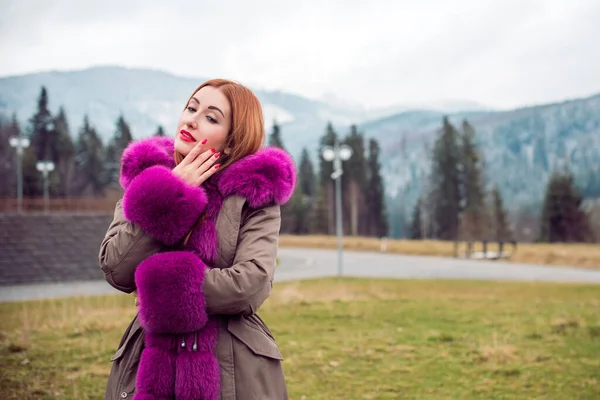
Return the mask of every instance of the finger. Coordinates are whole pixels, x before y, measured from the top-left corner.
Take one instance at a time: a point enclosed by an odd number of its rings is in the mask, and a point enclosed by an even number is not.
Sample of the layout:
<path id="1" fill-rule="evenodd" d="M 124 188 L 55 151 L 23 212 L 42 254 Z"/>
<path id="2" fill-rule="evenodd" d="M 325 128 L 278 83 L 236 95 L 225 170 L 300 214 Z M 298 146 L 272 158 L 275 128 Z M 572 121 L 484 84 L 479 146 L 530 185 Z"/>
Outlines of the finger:
<path id="1" fill-rule="evenodd" d="M 215 149 L 211 149 L 206 151 L 197 157 L 192 164 L 192 168 L 198 169 L 204 172 L 214 163 L 214 161 L 220 157 L 220 152 L 215 152 Z M 203 165 L 206 163 L 208 165 Z"/>
<path id="2" fill-rule="evenodd" d="M 197 143 L 183 160 L 182 163 L 189 164 L 191 164 L 202 152 L 202 146 L 206 143 L 206 139 L 204 139 L 204 140 Z"/>
<path id="3" fill-rule="evenodd" d="M 198 185 L 200 185 L 210 178 L 213 175 L 217 172 L 221 164 L 216 164 L 210 168 L 199 177 L 198 181 Z"/>
<path id="4" fill-rule="evenodd" d="M 201 180 L 202 175 L 207 172 L 214 167 L 214 164 L 219 160 L 220 154 L 221 153 L 215 153 L 210 157 L 199 165 L 194 164 L 189 167 L 191 168 L 195 168 L 194 172 L 195 174 L 198 178 L 197 179 L 202 181 L 204 180 Z M 199 157 L 197 158 L 199 159 L 203 156 Z"/>

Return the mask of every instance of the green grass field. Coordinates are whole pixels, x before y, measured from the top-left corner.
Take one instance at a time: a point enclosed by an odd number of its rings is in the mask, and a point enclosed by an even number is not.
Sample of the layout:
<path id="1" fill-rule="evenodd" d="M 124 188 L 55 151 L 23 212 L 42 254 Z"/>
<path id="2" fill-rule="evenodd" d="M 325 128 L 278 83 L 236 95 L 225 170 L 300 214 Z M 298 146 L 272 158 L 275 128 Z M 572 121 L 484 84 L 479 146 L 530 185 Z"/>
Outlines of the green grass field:
<path id="1" fill-rule="evenodd" d="M 284 365 L 291 399 L 595 399 L 600 398 L 600 286 L 570 284 L 335 279 L 275 284 L 272 296 L 260 311 L 275 335 L 285 358 Z M 115 296 L 0 304 L 1 342 L 0 386 L 2 399 L 102 399 L 112 355 L 124 329 L 135 312 L 132 297 Z"/>

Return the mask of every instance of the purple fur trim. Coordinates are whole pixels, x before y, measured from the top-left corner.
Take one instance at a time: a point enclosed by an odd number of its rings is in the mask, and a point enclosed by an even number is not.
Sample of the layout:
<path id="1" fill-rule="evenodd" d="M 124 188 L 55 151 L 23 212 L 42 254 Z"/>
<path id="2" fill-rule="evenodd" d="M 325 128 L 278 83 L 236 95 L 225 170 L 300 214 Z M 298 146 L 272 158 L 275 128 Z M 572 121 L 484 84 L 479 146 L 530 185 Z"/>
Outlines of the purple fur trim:
<path id="1" fill-rule="evenodd" d="M 251 207 L 257 208 L 275 203 L 280 205 L 286 203 L 292 196 L 296 180 L 296 174 L 294 162 L 290 155 L 282 149 L 272 147 L 268 147 L 244 158 L 225 168 L 213 177 L 217 183 L 219 190 L 224 196 L 237 195 L 246 198 Z M 126 189 L 141 172 L 154 165 L 160 165 L 172 169 L 175 165 L 173 156 L 174 152 L 174 140 L 169 137 L 150 137 L 131 143 L 123 153 L 120 180 L 122 186 Z"/>
<path id="2" fill-rule="evenodd" d="M 136 378 L 136 386 L 140 399 L 146 399 L 163 398 L 188 400 L 203 399 L 217 399 L 220 392 L 220 368 L 214 352 L 216 347 L 218 335 L 218 323 L 214 320 L 210 320 L 204 328 L 196 332 L 183 335 L 163 335 L 145 331 L 145 344 Z M 185 348 L 180 346 L 182 339 L 186 344 Z M 197 343 L 196 349 L 192 346 Z"/>
<path id="3" fill-rule="evenodd" d="M 191 186 L 179 178 L 167 167 L 156 165 L 146 169 L 133 179 L 124 194 L 122 204 L 125 217 L 130 221 L 137 224 L 145 231 L 152 236 L 168 245 L 172 245 L 180 241 L 184 237 L 201 215 L 207 203 L 207 197 L 203 188 Z"/>
<path id="4" fill-rule="evenodd" d="M 269 147 L 238 161 L 226 168 L 218 179 L 218 188 L 224 196 L 239 195 L 245 198 L 251 207 L 256 208 L 272 204 L 285 204 L 291 197 L 294 190 L 296 178 L 294 162 L 289 154 L 280 148 Z"/>
<path id="5" fill-rule="evenodd" d="M 139 366 L 136 377 L 136 383 L 137 393 L 134 397 L 135 400 L 149 398 L 149 399 L 160 398 L 175 398 L 175 386 L 176 378 L 175 374 L 177 353 L 156 347 L 145 347 L 142 353 Z"/>
<path id="6" fill-rule="evenodd" d="M 207 268 L 203 262 L 193 253 L 186 251 L 174 251 L 170 252 L 159 253 L 149 257 L 140 263 L 135 272 L 135 279 L 139 300 L 139 313 L 141 325 L 148 331 L 154 333 L 183 333 L 196 331 L 204 327 L 208 320 L 205 310 L 205 301 L 202 287 Z"/>
<path id="7" fill-rule="evenodd" d="M 174 160 L 174 139 L 167 137 L 152 137 L 130 143 L 123 153 L 121 160 L 120 183 L 125 190 L 134 178 L 147 168 L 156 165 L 161 165 L 172 169 L 175 165 Z"/>
<path id="8" fill-rule="evenodd" d="M 195 400 L 199 399 L 208 400 L 218 400 L 220 393 L 220 369 L 219 364 L 216 358 L 213 354 L 205 352 L 183 352 L 178 355 L 176 362 L 176 370 L 175 397 L 178 400 Z"/>
<path id="9" fill-rule="evenodd" d="M 210 265 L 214 264 L 217 251 L 217 234 L 214 223 L 210 220 L 204 220 L 200 225 L 198 229 L 194 229 L 187 245 L 207 264 Z"/>
<path id="10" fill-rule="evenodd" d="M 214 265 L 215 260 L 217 253 L 217 247 L 218 239 L 215 225 L 217 217 L 222 205 L 223 199 L 214 186 L 206 183 L 205 187 L 209 200 L 209 202 L 205 210 L 204 218 L 197 228 L 193 230 L 185 250 L 189 249 L 197 254 L 206 264 L 210 266 Z"/>

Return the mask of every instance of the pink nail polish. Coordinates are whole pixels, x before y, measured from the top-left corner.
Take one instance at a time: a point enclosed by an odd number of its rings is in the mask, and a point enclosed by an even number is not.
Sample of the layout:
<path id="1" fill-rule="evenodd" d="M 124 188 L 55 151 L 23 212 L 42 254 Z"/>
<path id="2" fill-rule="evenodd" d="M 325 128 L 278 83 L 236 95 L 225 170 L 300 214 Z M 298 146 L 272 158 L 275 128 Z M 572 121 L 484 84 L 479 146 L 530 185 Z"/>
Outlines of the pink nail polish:
<path id="1" fill-rule="evenodd" d="M 221 164 L 216 164 L 214 167 L 215 169 L 219 169 L 220 165 Z"/>
<path id="2" fill-rule="evenodd" d="M 207 139 L 205 139 L 200 143 L 202 144 L 206 144 L 207 143 Z"/>
<path id="3" fill-rule="evenodd" d="M 220 154 L 220 152 L 217 152 L 214 156 L 215 158 L 219 158 Z"/>

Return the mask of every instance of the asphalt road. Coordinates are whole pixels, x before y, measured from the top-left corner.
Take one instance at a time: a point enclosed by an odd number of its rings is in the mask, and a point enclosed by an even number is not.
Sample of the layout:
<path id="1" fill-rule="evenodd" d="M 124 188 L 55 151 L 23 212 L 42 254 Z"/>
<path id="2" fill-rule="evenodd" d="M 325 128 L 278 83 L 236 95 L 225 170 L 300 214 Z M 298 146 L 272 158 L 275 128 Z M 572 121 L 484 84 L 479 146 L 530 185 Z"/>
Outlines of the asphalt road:
<path id="1" fill-rule="evenodd" d="M 576 268 L 513 263 L 504 261 L 480 260 L 470 260 L 449 258 L 401 255 L 385 253 L 344 251 L 343 260 L 343 275 L 361 277 L 387 277 L 392 278 L 494 280 L 527 281 L 545 281 L 591 283 L 600 283 L 600 268 L 595 270 Z M 337 252 L 333 250 L 307 249 L 295 249 L 285 248 L 279 252 L 281 263 L 276 276 L 280 280 L 303 279 L 337 274 Z"/>
<path id="2" fill-rule="evenodd" d="M 480 280 L 537 281 L 600 283 L 600 270 L 589 270 L 570 267 L 562 267 L 520 264 L 498 261 L 468 260 L 432 257 L 398 255 L 382 253 L 344 251 L 343 275 L 358 277 L 382 277 L 406 279 L 457 279 Z M 279 251 L 280 263 L 275 276 L 275 281 L 284 281 L 332 276 L 337 275 L 337 252 L 333 250 L 284 248 Z M 58 284 L 27 285 L 0 287 L 0 302 L 39 299 L 83 295 L 98 295 L 118 292 L 103 281 L 73 282 Z"/>

